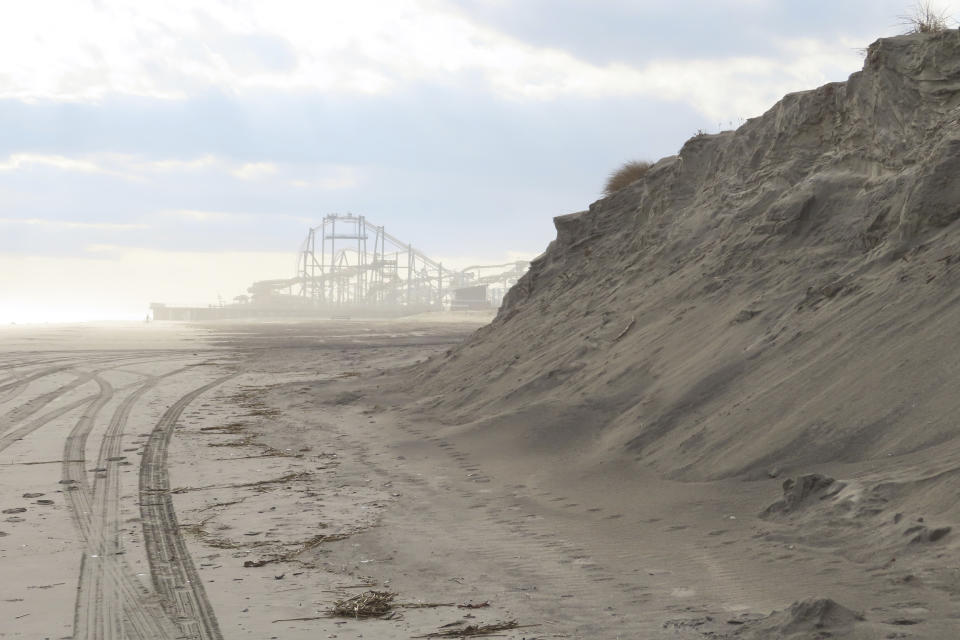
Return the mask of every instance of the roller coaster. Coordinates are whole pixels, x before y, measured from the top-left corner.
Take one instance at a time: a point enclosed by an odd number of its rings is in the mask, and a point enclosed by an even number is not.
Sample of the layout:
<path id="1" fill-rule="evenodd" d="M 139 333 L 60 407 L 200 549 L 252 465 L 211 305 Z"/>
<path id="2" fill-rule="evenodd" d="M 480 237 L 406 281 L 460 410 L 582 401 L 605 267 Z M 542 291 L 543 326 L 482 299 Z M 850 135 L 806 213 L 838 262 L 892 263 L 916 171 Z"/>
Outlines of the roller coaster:
<path id="1" fill-rule="evenodd" d="M 310 228 L 298 254 L 297 273 L 293 278 L 255 282 L 249 289 L 251 304 L 261 306 L 299 308 L 307 307 L 319 310 L 337 312 L 411 313 L 444 309 L 498 307 L 507 290 L 525 273 L 530 264 L 524 260 L 497 265 L 476 265 L 458 270 L 448 268 L 369 221 L 363 216 L 332 214 L 324 217 L 320 225 Z"/>

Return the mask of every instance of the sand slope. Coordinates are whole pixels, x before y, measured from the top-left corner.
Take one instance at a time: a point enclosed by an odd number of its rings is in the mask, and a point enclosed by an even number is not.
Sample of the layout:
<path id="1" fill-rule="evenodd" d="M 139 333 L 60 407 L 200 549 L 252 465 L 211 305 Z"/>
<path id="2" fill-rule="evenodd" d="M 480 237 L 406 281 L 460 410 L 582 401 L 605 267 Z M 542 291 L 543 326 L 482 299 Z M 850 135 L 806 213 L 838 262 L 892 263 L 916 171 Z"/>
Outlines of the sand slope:
<path id="1" fill-rule="evenodd" d="M 954 480 L 946 456 L 933 465 L 928 451 L 856 463 L 816 465 L 819 472 L 745 482 L 742 476 L 699 482 L 665 478 L 628 456 L 600 455 L 601 448 L 543 437 L 540 448 L 513 446 L 537 435 L 529 424 L 502 414 L 497 428 L 480 429 L 421 409 L 438 401 L 433 386 L 410 387 L 411 365 L 454 349 L 477 325 L 328 322 L 226 325 L 160 336 L 141 326 L 142 341 L 162 348 L 99 348 L 87 330 L 64 334 L 59 349 L 0 352 L 0 502 L 0 569 L 3 573 L 0 638 L 411 638 L 462 626 L 517 622 L 494 636 L 519 640 L 537 638 L 640 638 L 758 640 L 772 638 L 953 638 L 960 615 L 959 571 L 945 497 Z M 336 602 L 371 589 L 396 593 L 394 609 L 378 619 L 330 616 Z M 19 333 L 24 346 L 52 338 Z M 568 417 L 569 434 L 578 435 L 577 423 Z"/>
<path id="2" fill-rule="evenodd" d="M 494 323 L 425 373 L 443 383 L 443 408 L 458 411 L 461 419 L 483 406 L 549 416 L 551 441 L 563 430 L 554 413 L 589 415 L 562 439 L 590 438 L 592 446 L 633 453 L 664 471 L 692 478 L 707 478 L 827 460 L 853 461 L 916 450 L 953 438 L 953 412 L 960 402 L 953 383 L 958 359 L 949 349 L 954 335 L 960 237 L 953 223 L 960 211 L 960 37 L 952 33 L 883 39 L 871 46 L 865 68 L 848 81 L 789 96 L 735 132 L 691 138 L 677 156 L 661 160 L 648 177 L 584 212 L 556 218 L 558 237 L 511 295 Z M 528 410 L 539 403 L 551 409 Z"/>
<path id="3" fill-rule="evenodd" d="M 495 321 L 463 344 L 415 371 L 415 383 L 437 391 L 419 405 L 423 415 L 454 426 L 460 437 L 501 450 L 503 455 L 560 461 L 570 469 L 591 469 L 614 463 L 681 481 L 784 478 L 821 471 L 840 488 L 791 511 L 770 515 L 774 536 L 837 551 L 860 562 L 899 562 L 903 576 L 955 596 L 960 593 L 953 527 L 960 517 L 955 497 L 960 489 L 960 443 L 956 420 L 960 403 L 960 351 L 956 350 L 960 311 L 960 32 L 882 38 L 869 47 L 863 69 L 846 81 L 787 96 L 766 113 L 734 131 L 691 138 L 676 156 L 660 160 L 642 180 L 580 212 L 556 218 L 557 238 L 510 294 Z"/>

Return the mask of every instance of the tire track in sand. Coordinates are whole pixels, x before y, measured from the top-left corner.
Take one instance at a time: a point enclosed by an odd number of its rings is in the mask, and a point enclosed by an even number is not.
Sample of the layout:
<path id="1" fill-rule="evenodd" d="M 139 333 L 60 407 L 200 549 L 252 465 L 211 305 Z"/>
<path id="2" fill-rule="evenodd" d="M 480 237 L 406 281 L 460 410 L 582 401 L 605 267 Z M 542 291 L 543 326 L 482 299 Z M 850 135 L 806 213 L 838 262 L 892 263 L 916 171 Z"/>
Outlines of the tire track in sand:
<path id="1" fill-rule="evenodd" d="M 91 501 L 90 488 L 85 471 L 85 456 L 86 440 L 94 426 L 96 417 L 106 404 L 112 399 L 114 392 L 113 386 L 97 374 L 91 374 L 99 387 L 99 395 L 84 412 L 65 440 L 62 467 L 62 482 L 65 486 L 65 494 L 75 523 L 85 541 L 90 539 L 91 533 L 90 505 Z M 75 638 L 98 637 L 86 633 L 88 628 L 82 616 L 84 609 L 80 605 L 78 592 L 78 601 L 75 609 L 74 622 Z M 81 575 L 88 570 L 88 553 L 84 550 L 81 563 Z M 111 629 L 103 637 L 111 638 L 123 636 L 110 635 Z"/>
<path id="2" fill-rule="evenodd" d="M 92 372 L 72 373 L 76 379 L 51 391 L 45 393 L 31 399 L 24 403 L 17 406 L 0 416 L 0 434 L 14 426 L 21 423 L 37 413 L 61 396 L 92 380 L 97 373 L 107 369 L 100 369 Z M 0 393 L 8 389 L 8 397 L 0 399 L 3 402 L 7 402 L 25 389 L 30 382 L 64 371 L 83 366 L 77 361 L 48 368 L 21 378 L 16 381 L 0 386 Z M 142 355 L 128 354 L 127 355 L 93 358 L 82 364 L 98 364 L 124 361 L 149 360 Z M 118 367 L 107 367 L 114 369 Z"/>
<path id="3" fill-rule="evenodd" d="M 168 614 L 178 621 L 183 637 L 194 640 L 222 640 L 222 635 L 214 613 L 181 533 L 170 492 L 167 465 L 168 448 L 177 420 L 189 404 L 202 394 L 239 374 L 228 374 L 192 391 L 181 398 L 165 412 L 151 433 L 142 457 L 139 479 L 140 508 L 144 537 L 153 584 Z"/>
<path id="4" fill-rule="evenodd" d="M 137 354 L 126 354 L 96 357 L 80 360 L 73 358 L 60 358 L 26 364 L 20 363 L 1 368 L 15 369 L 57 362 L 58 366 L 54 366 L 26 375 L 13 374 L 18 379 L 0 384 L 0 403 L 7 403 L 24 391 L 33 381 L 75 368 L 79 366 L 105 362 L 144 359 L 144 356 Z M 0 418 L 0 431 L 25 420 L 40 410 L 59 396 L 92 379 L 92 374 L 86 373 L 80 375 L 77 380 L 31 400 L 10 410 Z M 83 378 L 82 383 L 79 378 Z"/>
<path id="5" fill-rule="evenodd" d="M 22 377 L 15 374 L 0 383 L 0 404 L 8 402 L 15 398 L 26 389 L 29 383 L 24 381 Z"/>
<path id="6" fill-rule="evenodd" d="M 99 397 L 101 392 L 77 400 L 69 404 L 52 410 L 12 431 L 0 435 L 0 452 L 52 421 L 86 404 L 91 403 Z M 21 422 L 55 400 L 57 396 L 71 391 L 79 385 L 75 381 L 49 394 L 50 398 L 45 398 L 41 406 L 29 408 L 26 416 L 21 415 L 18 421 L 6 424 L 7 428 Z M 98 372 L 83 374 L 84 382 L 90 381 Z M 6 415 L 12 414 L 21 407 L 17 407 Z M 0 425 L 4 424 L 0 417 Z"/>
<path id="7" fill-rule="evenodd" d="M 24 368 L 57 362 L 61 363 L 72 359 L 68 357 L 59 357 L 57 358 L 51 358 L 44 360 L 39 360 L 33 361 L 29 360 L 9 361 L 0 364 L 0 370 L 7 370 Z"/>
<path id="8" fill-rule="evenodd" d="M 163 640 L 176 638 L 179 634 L 176 626 L 163 609 L 158 598 L 142 585 L 125 559 L 120 540 L 120 518 L 119 473 L 124 461 L 121 457 L 123 432 L 134 405 L 164 378 L 178 374 L 191 367 L 184 367 L 160 376 L 151 376 L 123 400 L 114 413 L 101 442 L 91 498 L 92 512 L 83 515 L 90 520 L 86 542 L 87 548 L 81 568 L 76 604 L 74 638 L 96 640 L 128 637 Z M 81 486 L 76 491 L 87 491 L 89 487 Z M 129 635 L 123 636 L 124 628 Z"/>
<path id="9" fill-rule="evenodd" d="M 20 427 L 0 436 L 0 452 L 4 451 L 8 447 L 52 421 L 84 405 L 93 403 L 99 396 L 99 394 L 95 394 L 80 399 L 74 402 L 50 411 Z"/>
<path id="10" fill-rule="evenodd" d="M 49 392 L 40 395 L 8 411 L 0 417 L 0 432 L 5 431 L 31 417 L 59 397 L 86 383 L 94 377 L 94 373 L 75 374 L 76 379 Z M 72 368 L 71 364 L 52 367 L 23 378 L 4 387 L 0 391 L 10 389 L 9 397 L 5 401 L 10 400 L 26 388 L 30 382 Z"/>
<path id="11" fill-rule="evenodd" d="M 29 383 L 34 381 L 75 367 L 82 363 L 89 363 L 91 360 L 81 360 L 77 358 L 57 358 L 48 360 L 33 362 L 20 363 L 3 366 L 2 369 L 20 369 L 37 366 L 44 364 L 57 363 L 56 365 L 22 376 L 17 376 L 18 379 L 0 385 L 0 392 L 16 389 L 18 392 Z M 105 358 L 99 358 L 100 362 Z"/>

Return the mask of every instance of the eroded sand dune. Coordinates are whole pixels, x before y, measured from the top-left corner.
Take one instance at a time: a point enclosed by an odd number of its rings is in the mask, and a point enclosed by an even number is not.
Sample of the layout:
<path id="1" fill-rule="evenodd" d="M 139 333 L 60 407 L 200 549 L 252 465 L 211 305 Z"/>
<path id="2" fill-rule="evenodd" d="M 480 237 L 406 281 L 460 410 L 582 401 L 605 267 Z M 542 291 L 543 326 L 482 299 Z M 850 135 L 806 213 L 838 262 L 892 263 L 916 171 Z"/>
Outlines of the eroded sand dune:
<path id="1" fill-rule="evenodd" d="M 960 369 L 957 329 L 960 319 L 960 32 L 879 39 L 867 52 L 864 68 L 846 81 L 791 95 L 735 131 L 692 137 L 676 156 L 659 160 L 645 178 L 581 212 L 556 218 L 557 238 L 508 297 L 495 322 L 418 372 L 417 383 L 438 386 L 425 414 L 457 425 L 462 438 L 493 441 L 508 455 L 590 469 L 621 463 L 625 475 L 650 471 L 683 481 L 780 479 L 819 471 L 837 479 L 835 492 L 776 519 L 782 539 L 840 552 L 860 561 L 909 567 L 902 576 L 957 597 L 960 590 L 954 559 L 960 549 L 951 528 L 958 522 Z"/>

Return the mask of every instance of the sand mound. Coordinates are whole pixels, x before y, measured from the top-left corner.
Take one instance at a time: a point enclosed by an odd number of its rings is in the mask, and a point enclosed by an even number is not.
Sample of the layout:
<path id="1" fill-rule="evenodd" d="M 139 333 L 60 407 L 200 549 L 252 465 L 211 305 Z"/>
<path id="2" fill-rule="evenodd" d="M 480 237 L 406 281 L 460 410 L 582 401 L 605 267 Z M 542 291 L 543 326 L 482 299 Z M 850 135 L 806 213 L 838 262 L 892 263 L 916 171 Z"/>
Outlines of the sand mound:
<path id="1" fill-rule="evenodd" d="M 809 599 L 793 603 L 788 610 L 775 612 L 765 619 L 744 629 L 743 637 L 756 639 L 779 638 L 794 640 L 809 639 L 818 639 L 826 637 L 846 637 L 857 623 L 863 620 L 863 616 L 845 607 L 830 599 Z"/>
<path id="2" fill-rule="evenodd" d="M 801 470 L 815 464 L 881 459 L 930 449 L 933 458 L 960 446 L 953 418 L 960 410 L 960 351 L 951 348 L 960 316 L 960 78 L 960 37 L 951 32 L 881 39 L 870 46 L 863 69 L 846 81 L 786 96 L 766 113 L 733 131 L 691 138 L 676 156 L 659 160 L 643 179 L 580 212 L 556 218 L 557 237 L 510 294 L 495 321 L 458 348 L 418 369 L 408 380 L 438 393 L 428 410 L 483 437 L 493 437 L 506 454 L 574 452 L 585 465 L 618 457 L 681 479 L 704 480 L 739 475 L 764 478 L 770 468 Z"/>
<path id="3" fill-rule="evenodd" d="M 783 499 L 772 504 L 763 512 L 762 516 L 769 517 L 779 514 L 786 514 L 798 511 L 815 500 L 822 500 L 834 496 L 844 487 L 843 483 L 838 483 L 832 478 L 818 474 L 807 474 L 795 479 L 785 480 L 783 484 Z"/>

